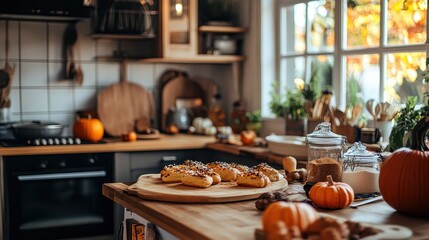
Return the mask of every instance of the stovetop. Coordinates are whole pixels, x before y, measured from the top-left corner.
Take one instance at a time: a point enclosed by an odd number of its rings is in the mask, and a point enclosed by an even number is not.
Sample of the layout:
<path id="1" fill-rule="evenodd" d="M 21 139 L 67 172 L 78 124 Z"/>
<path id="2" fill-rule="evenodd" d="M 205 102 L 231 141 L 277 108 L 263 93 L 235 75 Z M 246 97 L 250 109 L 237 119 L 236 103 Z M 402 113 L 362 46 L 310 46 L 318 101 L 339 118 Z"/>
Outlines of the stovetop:
<path id="1" fill-rule="evenodd" d="M 48 146 L 72 145 L 91 144 L 95 144 L 106 143 L 102 141 L 96 143 L 92 142 L 79 139 L 81 138 L 69 137 L 58 137 L 56 138 L 49 138 L 33 139 L 25 141 L 23 141 L 15 139 L 4 139 L 0 140 L 0 144 L 4 147 L 16 147 L 37 146 L 41 146 L 39 147 Z"/>

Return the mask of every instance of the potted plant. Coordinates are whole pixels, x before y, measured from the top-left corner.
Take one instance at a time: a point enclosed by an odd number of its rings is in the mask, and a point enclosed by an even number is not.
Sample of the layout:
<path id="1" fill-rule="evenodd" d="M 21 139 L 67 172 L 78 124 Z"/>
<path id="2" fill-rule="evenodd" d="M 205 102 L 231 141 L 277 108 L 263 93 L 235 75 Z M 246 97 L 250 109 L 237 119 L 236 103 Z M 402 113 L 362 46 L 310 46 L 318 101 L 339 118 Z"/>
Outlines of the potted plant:
<path id="1" fill-rule="evenodd" d="M 306 113 L 304 109 L 304 97 L 301 91 L 296 91 L 288 90 L 286 100 L 287 105 L 286 128 L 286 135 L 295 135 L 302 136 L 306 133 L 305 120 Z"/>
<path id="2" fill-rule="evenodd" d="M 257 134 L 259 135 L 262 127 L 262 117 L 261 112 L 260 110 L 256 110 L 251 112 L 246 112 L 245 117 L 246 115 L 247 120 L 246 129 L 248 130 L 252 130 Z"/>
<path id="3" fill-rule="evenodd" d="M 261 132 L 261 136 L 265 137 L 266 136 L 271 134 L 284 135 L 286 132 L 286 121 L 285 116 L 287 112 L 286 103 L 284 94 L 279 93 L 279 82 L 272 82 L 272 89 L 270 93 L 271 95 L 271 99 L 269 103 L 269 108 L 273 116 L 268 117 L 264 117 L 263 120 Z"/>
<path id="4" fill-rule="evenodd" d="M 411 138 L 410 140 L 412 130 L 423 116 L 429 116 L 429 90 L 422 94 L 424 100 L 423 105 L 420 109 L 416 109 L 418 98 L 417 96 L 409 96 L 405 101 L 404 107 L 400 109 L 395 119 L 395 124 L 392 129 L 390 134 L 389 141 L 389 145 L 387 149 L 392 152 L 402 147 L 411 147 Z M 429 57 L 426 60 L 426 70 L 422 73 L 423 81 L 426 85 L 429 81 Z"/>

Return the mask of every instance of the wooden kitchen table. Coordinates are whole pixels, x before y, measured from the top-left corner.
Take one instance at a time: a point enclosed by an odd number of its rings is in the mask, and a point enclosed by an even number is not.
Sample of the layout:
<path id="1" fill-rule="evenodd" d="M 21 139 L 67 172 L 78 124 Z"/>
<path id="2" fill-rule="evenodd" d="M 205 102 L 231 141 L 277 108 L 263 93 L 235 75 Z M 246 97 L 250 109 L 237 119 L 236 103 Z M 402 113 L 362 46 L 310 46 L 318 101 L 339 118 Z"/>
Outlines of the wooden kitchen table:
<path id="1" fill-rule="evenodd" d="M 262 213 L 255 208 L 255 200 L 229 203 L 207 204 L 188 204 L 148 201 L 124 192 L 128 185 L 121 183 L 105 183 L 102 189 L 103 195 L 124 207 L 137 214 L 181 239 L 220 239 L 249 240 L 254 239 L 254 229 L 262 227 L 261 222 Z M 383 201 L 362 206 L 356 209 L 349 208 L 333 211 L 323 212 L 339 217 L 356 221 L 378 224 L 390 224 L 401 225 L 410 228 L 414 233 L 413 239 L 429 239 L 429 219 L 415 218 L 403 215 L 397 212 Z"/>

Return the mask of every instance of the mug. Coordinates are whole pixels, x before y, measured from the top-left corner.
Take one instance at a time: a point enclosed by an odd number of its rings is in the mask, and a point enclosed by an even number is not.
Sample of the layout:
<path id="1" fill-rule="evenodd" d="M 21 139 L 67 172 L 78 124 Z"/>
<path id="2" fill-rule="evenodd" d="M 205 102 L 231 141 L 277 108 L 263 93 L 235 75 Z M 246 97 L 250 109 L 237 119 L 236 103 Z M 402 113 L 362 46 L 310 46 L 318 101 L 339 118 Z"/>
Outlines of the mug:
<path id="1" fill-rule="evenodd" d="M 379 141 L 381 137 L 381 133 L 379 129 L 377 128 L 362 128 L 361 131 L 360 140 L 361 142 L 371 144 L 379 142 Z"/>

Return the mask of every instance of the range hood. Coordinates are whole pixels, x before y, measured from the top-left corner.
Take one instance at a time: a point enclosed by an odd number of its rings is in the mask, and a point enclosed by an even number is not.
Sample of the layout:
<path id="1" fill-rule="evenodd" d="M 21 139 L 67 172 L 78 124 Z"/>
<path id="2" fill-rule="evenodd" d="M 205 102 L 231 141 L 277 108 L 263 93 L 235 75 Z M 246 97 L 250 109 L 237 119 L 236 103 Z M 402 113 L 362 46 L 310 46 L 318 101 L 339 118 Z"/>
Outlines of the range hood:
<path id="1" fill-rule="evenodd" d="M 64 21 L 85 19 L 90 17 L 91 1 L 85 0 L 0 0 L 0 19 L 34 20 L 55 20 Z"/>

